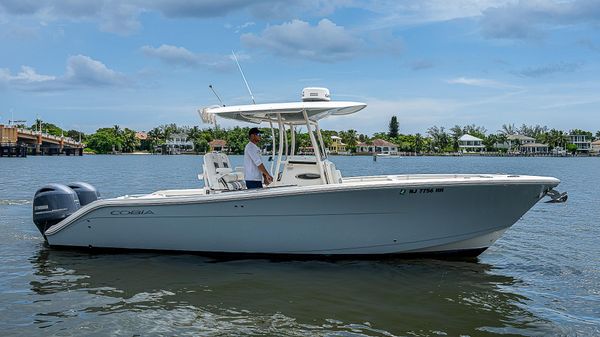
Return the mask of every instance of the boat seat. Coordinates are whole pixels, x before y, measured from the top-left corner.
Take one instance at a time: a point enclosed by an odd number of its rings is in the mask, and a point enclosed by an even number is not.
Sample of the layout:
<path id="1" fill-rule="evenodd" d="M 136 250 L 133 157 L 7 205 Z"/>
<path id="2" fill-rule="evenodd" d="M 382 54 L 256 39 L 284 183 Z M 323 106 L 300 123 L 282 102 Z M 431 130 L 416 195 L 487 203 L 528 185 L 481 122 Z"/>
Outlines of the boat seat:
<path id="1" fill-rule="evenodd" d="M 244 179 L 243 172 L 232 169 L 231 164 L 227 155 L 219 152 L 211 152 L 204 155 L 203 178 L 206 186 L 214 190 L 240 190 L 246 188 Z"/>

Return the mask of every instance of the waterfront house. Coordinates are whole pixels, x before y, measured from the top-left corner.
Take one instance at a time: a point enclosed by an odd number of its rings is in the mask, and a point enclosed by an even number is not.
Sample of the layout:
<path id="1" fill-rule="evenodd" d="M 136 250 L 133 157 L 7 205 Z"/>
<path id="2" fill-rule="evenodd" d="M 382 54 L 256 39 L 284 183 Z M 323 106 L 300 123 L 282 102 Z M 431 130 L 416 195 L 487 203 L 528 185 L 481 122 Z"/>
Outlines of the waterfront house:
<path id="1" fill-rule="evenodd" d="M 334 154 L 346 154 L 346 144 L 343 143 L 341 137 L 334 135 L 332 136 L 331 137 L 332 141 L 328 148 L 329 153 Z"/>
<path id="2" fill-rule="evenodd" d="M 167 154 L 179 154 L 182 152 L 186 152 L 194 150 L 194 145 L 192 141 L 188 139 L 186 134 L 182 133 L 175 133 L 170 135 L 165 144 Z"/>
<path id="3" fill-rule="evenodd" d="M 228 150 L 226 141 L 221 139 L 215 139 L 210 142 L 209 143 L 210 151 L 219 152 L 227 152 Z"/>
<path id="4" fill-rule="evenodd" d="M 374 139 L 370 145 L 363 142 L 357 143 L 357 153 L 369 154 L 378 153 L 395 155 L 398 154 L 398 147 L 396 144 L 386 141 L 382 139 Z"/>
<path id="5" fill-rule="evenodd" d="M 548 154 L 549 152 L 549 147 L 547 144 L 535 143 L 529 143 L 522 145 L 519 147 L 519 151 L 524 154 Z"/>
<path id="6" fill-rule="evenodd" d="M 497 143 L 494 145 L 496 148 L 510 150 L 519 150 L 520 152 L 520 147 L 524 145 L 531 144 L 535 143 L 535 138 L 524 135 L 514 134 L 516 135 L 506 135 L 506 142 L 502 143 Z"/>
<path id="7" fill-rule="evenodd" d="M 584 152 L 589 153 L 591 149 L 591 141 L 588 137 L 587 135 L 583 135 L 571 134 L 567 137 L 569 137 L 569 142 L 577 146 L 577 152 Z"/>
<path id="8" fill-rule="evenodd" d="M 486 148 L 483 144 L 483 140 L 477 137 L 467 134 L 465 134 L 458 139 L 459 149 L 460 152 L 480 152 L 482 151 Z"/>
<path id="9" fill-rule="evenodd" d="M 600 154 L 600 139 L 597 140 L 591 143 L 591 152 L 595 154 Z"/>

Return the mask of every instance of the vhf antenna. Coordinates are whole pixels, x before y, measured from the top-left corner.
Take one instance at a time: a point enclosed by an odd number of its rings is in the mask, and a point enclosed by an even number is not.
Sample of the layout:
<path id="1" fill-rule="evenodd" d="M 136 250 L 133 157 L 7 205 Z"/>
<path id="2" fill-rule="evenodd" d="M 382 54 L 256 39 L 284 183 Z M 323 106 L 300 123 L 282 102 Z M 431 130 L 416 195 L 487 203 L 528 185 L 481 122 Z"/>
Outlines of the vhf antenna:
<path id="1" fill-rule="evenodd" d="M 236 56 L 236 55 L 232 49 L 232 54 L 240 72 L 247 89 L 251 97 L 253 104 L 256 104 L 255 100 L 247 81 L 240 65 Z"/>
<path id="2" fill-rule="evenodd" d="M 221 106 L 225 107 L 226 106 L 218 95 L 214 89 L 212 85 L 209 85 L 209 87 L 217 98 L 221 104 Z"/>

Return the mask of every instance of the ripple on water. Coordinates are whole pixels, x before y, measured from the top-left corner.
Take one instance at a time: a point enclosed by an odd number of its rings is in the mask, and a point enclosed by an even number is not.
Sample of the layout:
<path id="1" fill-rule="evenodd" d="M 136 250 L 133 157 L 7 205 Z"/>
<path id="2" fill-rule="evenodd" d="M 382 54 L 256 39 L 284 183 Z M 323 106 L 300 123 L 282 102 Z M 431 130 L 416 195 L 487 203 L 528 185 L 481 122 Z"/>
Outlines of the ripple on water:
<path id="1" fill-rule="evenodd" d="M 0 199 L 0 206 L 6 205 L 10 206 L 15 205 L 25 205 L 30 204 L 33 202 L 31 200 L 21 199 Z"/>
<path id="2" fill-rule="evenodd" d="M 599 180 L 592 175 L 600 167 L 598 158 L 405 158 L 401 160 L 375 162 L 365 157 L 331 157 L 344 175 L 415 173 L 479 173 L 500 172 L 555 176 L 563 180 L 558 189 L 570 192 L 569 202 L 560 205 L 538 204 L 512 227 L 500 240 L 479 258 L 478 262 L 395 261 L 348 262 L 344 263 L 247 261 L 217 262 L 194 256 L 165 256 L 154 254 L 93 255 L 48 250 L 31 219 L 31 198 L 36 189 L 49 182 L 88 181 L 97 187 L 104 196 L 117 196 L 170 188 L 198 187 L 196 175 L 201 163 L 201 156 L 85 156 L 78 158 L 28 158 L 22 161 L 2 161 L 3 168 L 12 166 L 0 189 L 0 327 L 3 335 L 177 335 L 378 336 L 486 335 L 501 334 L 536 335 L 600 335 L 600 246 L 596 243 L 600 235 Z M 241 166 L 241 156 L 231 156 L 233 166 Z M 32 174 L 25 176 L 20 173 L 25 170 Z"/>

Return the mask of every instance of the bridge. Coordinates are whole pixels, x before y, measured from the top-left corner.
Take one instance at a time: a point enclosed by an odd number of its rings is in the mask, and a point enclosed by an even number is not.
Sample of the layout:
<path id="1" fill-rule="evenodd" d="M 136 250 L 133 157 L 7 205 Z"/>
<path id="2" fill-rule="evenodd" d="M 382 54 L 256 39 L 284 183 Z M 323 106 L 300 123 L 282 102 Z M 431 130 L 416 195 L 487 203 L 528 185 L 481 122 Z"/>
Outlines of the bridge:
<path id="1" fill-rule="evenodd" d="M 69 137 L 60 136 L 56 136 L 46 133 L 10 126 L 0 125 L 0 156 L 11 156 L 26 157 L 28 154 L 33 155 L 58 155 L 62 154 L 69 155 L 77 155 L 81 156 L 83 153 L 83 144 Z"/>

